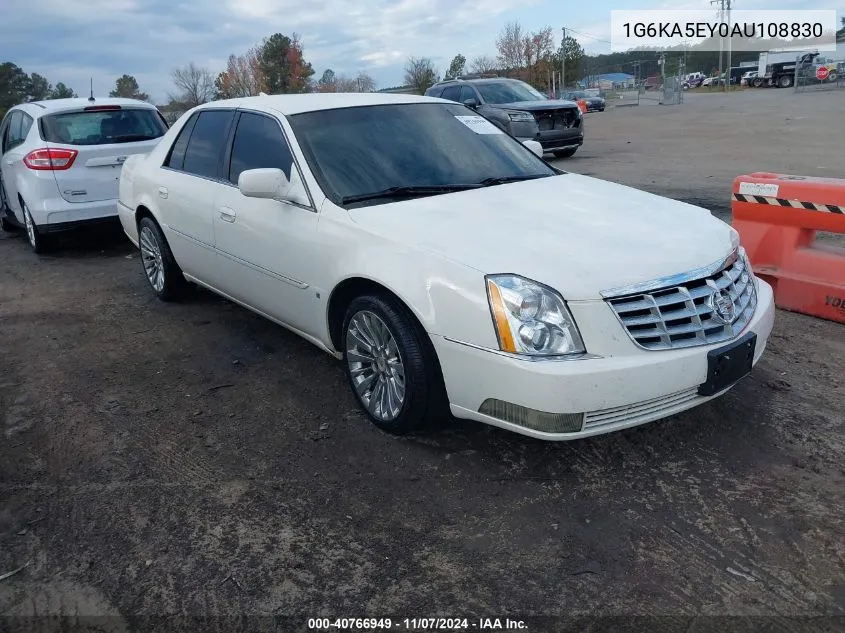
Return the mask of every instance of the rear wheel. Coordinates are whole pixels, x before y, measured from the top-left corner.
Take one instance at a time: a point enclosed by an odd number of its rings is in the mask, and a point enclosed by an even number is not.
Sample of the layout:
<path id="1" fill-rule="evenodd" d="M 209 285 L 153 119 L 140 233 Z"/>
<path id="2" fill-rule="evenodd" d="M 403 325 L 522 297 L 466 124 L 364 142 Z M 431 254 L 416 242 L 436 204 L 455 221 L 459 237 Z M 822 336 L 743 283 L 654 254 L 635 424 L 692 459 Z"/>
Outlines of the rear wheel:
<path id="1" fill-rule="evenodd" d="M 793 78 L 788 75 L 784 75 L 779 78 L 778 82 L 778 86 L 782 88 L 790 88 L 793 84 Z"/>
<path id="2" fill-rule="evenodd" d="M 187 283 L 181 270 L 175 260 L 163 234 L 157 223 L 151 217 L 143 217 L 139 223 L 139 243 L 142 263 L 146 277 L 155 294 L 163 301 L 176 301 L 184 295 Z"/>
<path id="3" fill-rule="evenodd" d="M 33 251 L 38 254 L 49 252 L 53 247 L 55 243 L 53 239 L 43 233 L 35 223 L 26 204 L 22 202 L 22 209 L 24 217 L 27 237 L 30 245 Z"/>
<path id="4" fill-rule="evenodd" d="M 553 153 L 556 158 L 567 158 L 573 156 L 576 152 L 578 148 L 570 148 L 570 149 L 554 151 Z"/>
<path id="5" fill-rule="evenodd" d="M 348 308 L 344 319 L 342 344 L 347 376 L 354 395 L 373 423 L 385 431 L 397 434 L 408 433 L 433 422 L 446 413 L 447 401 L 439 365 L 433 348 L 426 334 L 405 307 L 397 301 L 378 295 L 365 295 L 354 300 Z"/>

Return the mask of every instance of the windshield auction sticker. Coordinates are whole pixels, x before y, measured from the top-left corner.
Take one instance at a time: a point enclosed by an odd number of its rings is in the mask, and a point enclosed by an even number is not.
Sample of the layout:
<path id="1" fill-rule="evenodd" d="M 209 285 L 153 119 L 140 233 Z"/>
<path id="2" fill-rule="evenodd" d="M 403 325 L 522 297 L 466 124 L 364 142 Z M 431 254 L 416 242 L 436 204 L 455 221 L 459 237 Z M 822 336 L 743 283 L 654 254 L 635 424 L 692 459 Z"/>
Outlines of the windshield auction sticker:
<path id="1" fill-rule="evenodd" d="M 473 115 L 468 116 L 455 116 L 459 121 L 478 134 L 503 134 L 503 132 L 489 121 L 481 116 Z"/>
<path id="2" fill-rule="evenodd" d="M 625 52 L 633 49 L 656 51 L 677 50 L 720 51 L 729 46 L 732 50 L 751 52 L 781 49 L 796 50 L 836 51 L 836 32 L 838 24 L 836 10 L 612 10 L 611 14 L 611 52 Z"/>

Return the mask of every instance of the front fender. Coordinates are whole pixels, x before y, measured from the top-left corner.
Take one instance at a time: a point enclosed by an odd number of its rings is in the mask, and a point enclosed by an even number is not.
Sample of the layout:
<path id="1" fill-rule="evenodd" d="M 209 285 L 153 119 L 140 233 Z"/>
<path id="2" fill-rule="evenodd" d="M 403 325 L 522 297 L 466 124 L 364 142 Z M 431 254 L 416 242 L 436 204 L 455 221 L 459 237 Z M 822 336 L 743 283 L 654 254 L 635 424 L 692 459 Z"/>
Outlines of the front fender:
<path id="1" fill-rule="evenodd" d="M 328 285 L 325 306 L 327 324 L 331 293 L 343 282 L 352 278 L 363 278 L 382 285 L 398 297 L 414 314 L 429 334 L 442 336 L 484 347 L 496 349 L 498 345 L 487 298 L 484 274 L 475 269 L 421 249 L 398 244 L 380 236 L 368 232 L 351 222 L 330 221 L 321 222 L 320 230 L 327 242 L 337 245 L 328 264 L 327 277 L 332 280 Z"/>

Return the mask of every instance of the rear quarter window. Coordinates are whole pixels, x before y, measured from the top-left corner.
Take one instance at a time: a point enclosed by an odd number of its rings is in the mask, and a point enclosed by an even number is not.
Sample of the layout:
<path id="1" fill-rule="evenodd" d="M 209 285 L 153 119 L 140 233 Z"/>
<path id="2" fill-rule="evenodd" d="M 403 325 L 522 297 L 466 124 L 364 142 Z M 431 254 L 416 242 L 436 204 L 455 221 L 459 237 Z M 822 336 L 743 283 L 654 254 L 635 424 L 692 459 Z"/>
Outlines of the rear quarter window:
<path id="1" fill-rule="evenodd" d="M 41 118 L 41 127 L 42 137 L 46 142 L 74 145 L 100 145 L 143 141 L 161 137 L 168 129 L 155 109 L 122 108 L 118 110 L 103 110 L 68 112 L 49 115 Z"/>

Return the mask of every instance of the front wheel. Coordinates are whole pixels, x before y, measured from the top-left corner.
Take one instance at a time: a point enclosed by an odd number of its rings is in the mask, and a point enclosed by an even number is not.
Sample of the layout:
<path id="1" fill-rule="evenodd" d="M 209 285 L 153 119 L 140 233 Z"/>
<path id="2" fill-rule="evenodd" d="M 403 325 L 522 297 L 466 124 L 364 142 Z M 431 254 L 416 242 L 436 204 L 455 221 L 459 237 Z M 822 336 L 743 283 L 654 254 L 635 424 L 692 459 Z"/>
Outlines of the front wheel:
<path id="1" fill-rule="evenodd" d="M 177 300 L 183 296 L 187 283 L 182 272 L 174 258 L 164 235 L 157 223 L 151 217 L 143 217 L 138 224 L 139 230 L 139 243 L 142 263 L 146 277 L 155 294 L 163 301 L 172 301 Z"/>
<path id="2" fill-rule="evenodd" d="M 342 346 L 344 353 L 346 373 L 354 395 L 373 423 L 385 431 L 396 434 L 411 432 L 433 422 L 446 411 L 447 400 L 440 370 L 434 350 L 425 332 L 400 302 L 377 295 L 367 295 L 355 299 L 348 308 L 344 320 Z"/>
<path id="3" fill-rule="evenodd" d="M 793 82 L 793 78 L 788 75 L 783 75 L 778 81 L 778 86 L 782 88 L 788 88 L 792 86 Z"/>
<path id="4" fill-rule="evenodd" d="M 572 148 L 568 149 L 555 151 L 553 153 L 556 158 L 567 158 L 573 156 L 576 152 L 578 148 Z"/>

